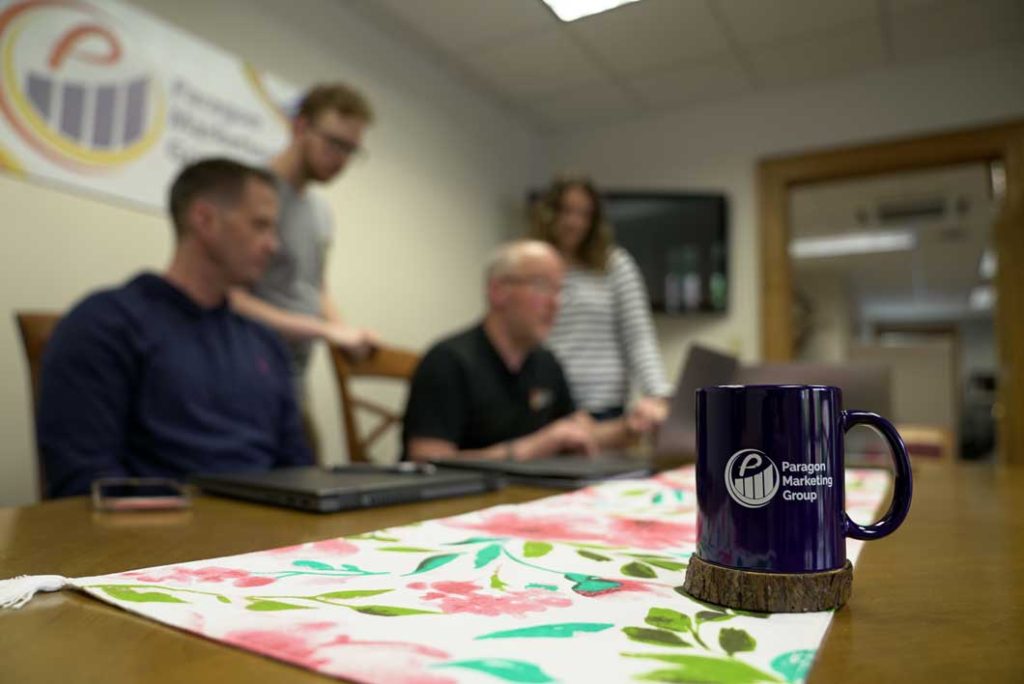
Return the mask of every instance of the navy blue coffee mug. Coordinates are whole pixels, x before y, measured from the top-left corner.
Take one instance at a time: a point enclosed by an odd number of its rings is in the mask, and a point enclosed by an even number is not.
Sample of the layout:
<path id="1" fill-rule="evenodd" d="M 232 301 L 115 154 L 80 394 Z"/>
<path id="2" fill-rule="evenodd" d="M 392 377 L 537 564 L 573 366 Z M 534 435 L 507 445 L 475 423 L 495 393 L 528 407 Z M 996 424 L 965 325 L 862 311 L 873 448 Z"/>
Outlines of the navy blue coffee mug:
<path id="1" fill-rule="evenodd" d="M 897 529 L 908 513 L 912 496 L 910 461 L 904 443 L 891 422 L 874 413 L 842 409 L 839 387 L 795 385 L 702 387 L 697 393 L 697 438 L 698 556 L 705 561 L 732 568 L 767 572 L 800 573 L 842 569 L 846 560 L 846 537 L 864 540 L 881 539 Z M 876 428 L 887 442 L 893 459 L 895 476 L 892 502 L 887 513 L 875 524 L 864 526 L 850 520 L 844 509 L 844 433 L 858 423 Z"/>

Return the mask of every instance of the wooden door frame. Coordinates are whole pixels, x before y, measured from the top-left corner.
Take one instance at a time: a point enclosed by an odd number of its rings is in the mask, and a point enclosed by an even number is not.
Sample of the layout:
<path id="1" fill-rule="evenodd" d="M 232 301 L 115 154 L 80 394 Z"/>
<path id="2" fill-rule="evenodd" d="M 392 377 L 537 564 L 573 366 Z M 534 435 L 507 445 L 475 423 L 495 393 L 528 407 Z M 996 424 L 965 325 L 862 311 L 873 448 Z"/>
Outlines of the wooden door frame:
<path id="1" fill-rule="evenodd" d="M 771 158 L 760 161 L 758 171 L 759 211 L 761 237 L 762 355 L 765 361 L 785 361 L 793 358 L 792 291 L 792 265 L 788 254 L 789 232 L 788 191 L 798 185 L 966 163 L 1002 160 L 1007 178 L 1004 203 L 994 227 L 994 241 L 1000 264 L 996 278 L 997 295 L 995 318 L 999 363 L 998 401 L 999 455 L 1001 461 L 1024 464 L 1024 267 L 1024 119 L 982 127 L 907 139 Z"/>

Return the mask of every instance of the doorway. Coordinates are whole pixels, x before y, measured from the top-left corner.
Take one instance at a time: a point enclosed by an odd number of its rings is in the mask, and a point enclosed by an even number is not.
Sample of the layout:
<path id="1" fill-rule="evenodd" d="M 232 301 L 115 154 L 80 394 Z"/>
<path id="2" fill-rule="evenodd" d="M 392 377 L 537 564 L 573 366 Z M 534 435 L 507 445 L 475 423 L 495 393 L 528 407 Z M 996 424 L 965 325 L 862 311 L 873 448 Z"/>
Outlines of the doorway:
<path id="1" fill-rule="evenodd" d="M 797 359 L 801 320 L 802 297 L 795 291 L 796 273 L 789 251 L 794 235 L 794 215 L 791 204 L 793 195 L 816 185 L 872 179 L 887 174 L 910 172 L 942 173 L 942 169 L 974 164 L 986 169 L 998 168 L 1002 197 L 992 225 L 991 244 L 1003 268 L 995 269 L 991 280 L 998 297 L 987 296 L 998 345 L 993 379 L 981 379 L 976 383 L 979 391 L 995 391 L 997 397 L 993 411 L 999 431 L 998 458 L 1007 462 L 1024 462 L 1024 275 L 1012 265 L 1024 263 L 1024 121 L 908 140 L 763 160 L 759 167 L 762 241 L 762 267 L 763 357 L 770 362 Z M 884 329 L 880 333 L 892 340 L 900 331 Z M 880 334 L 869 326 L 858 335 Z M 959 344 L 962 334 L 951 344 Z"/>

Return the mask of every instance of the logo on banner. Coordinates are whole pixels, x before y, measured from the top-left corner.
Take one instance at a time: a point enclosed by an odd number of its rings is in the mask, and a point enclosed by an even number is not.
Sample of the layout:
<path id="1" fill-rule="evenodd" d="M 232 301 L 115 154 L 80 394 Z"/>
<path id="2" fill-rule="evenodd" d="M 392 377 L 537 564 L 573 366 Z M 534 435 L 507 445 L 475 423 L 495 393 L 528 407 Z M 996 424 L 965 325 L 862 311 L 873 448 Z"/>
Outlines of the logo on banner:
<path id="1" fill-rule="evenodd" d="M 97 8 L 82 2 L 44 2 L 31 1 L 13 4 L 0 14 L 0 110 L 22 140 L 55 163 L 76 170 L 112 168 L 136 159 L 149 150 L 162 134 L 165 104 L 158 78 L 138 47 Z"/>
<path id="2" fill-rule="evenodd" d="M 776 494 L 780 485 L 780 477 L 777 465 L 764 453 L 755 449 L 744 449 L 735 453 L 728 461 L 725 468 L 725 481 L 728 494 L 739 504 L 748 508 L 758 508 L 767 504 Z"/>

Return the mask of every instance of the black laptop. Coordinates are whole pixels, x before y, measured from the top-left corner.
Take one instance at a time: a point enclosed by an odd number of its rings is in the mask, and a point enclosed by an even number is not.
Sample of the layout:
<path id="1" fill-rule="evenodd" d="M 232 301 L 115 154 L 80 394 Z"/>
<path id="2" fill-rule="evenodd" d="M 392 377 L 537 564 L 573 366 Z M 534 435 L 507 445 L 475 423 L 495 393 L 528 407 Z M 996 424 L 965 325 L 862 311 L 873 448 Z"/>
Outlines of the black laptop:
<path id="1" fill-rule="evenodd" d="M 191 480 L 207 493 L 303 510 L 324 513 L 476 494 L 498 489 L 503 485 L 502 478 L 495 474 L 435 467 L 429 464 L 402 463 L 396 466 L 352 465 L 327 470 L 315 467 L 297 467 L 245 473 L 196 475 Z"/>
<path id="2" fill-rule="evenodd" d="M 456 458 L 434 461 L 446 468 L 455 468 L 499 475 L 510 481 L 534 486 L 573 489 L 612 479 L 624 479 L 642 477 L 650 475 L 650 464 L 646 460 L 620 455 L 609 454 L 592 457 L 571 455 L 557 456 L 524 461 L 514 461 Z"/>
<path id="3" fill-rule="evenodd" d="M 660 469 L 692 461 L 696 455 L 696 393 L 699 388 L 733 383 L 739 363 L 735 357 L 693 344 L 690 348 L 686 362 L 680 372 L 667 419 L 659 429 L 654 444 L 655 461 Z"/>

